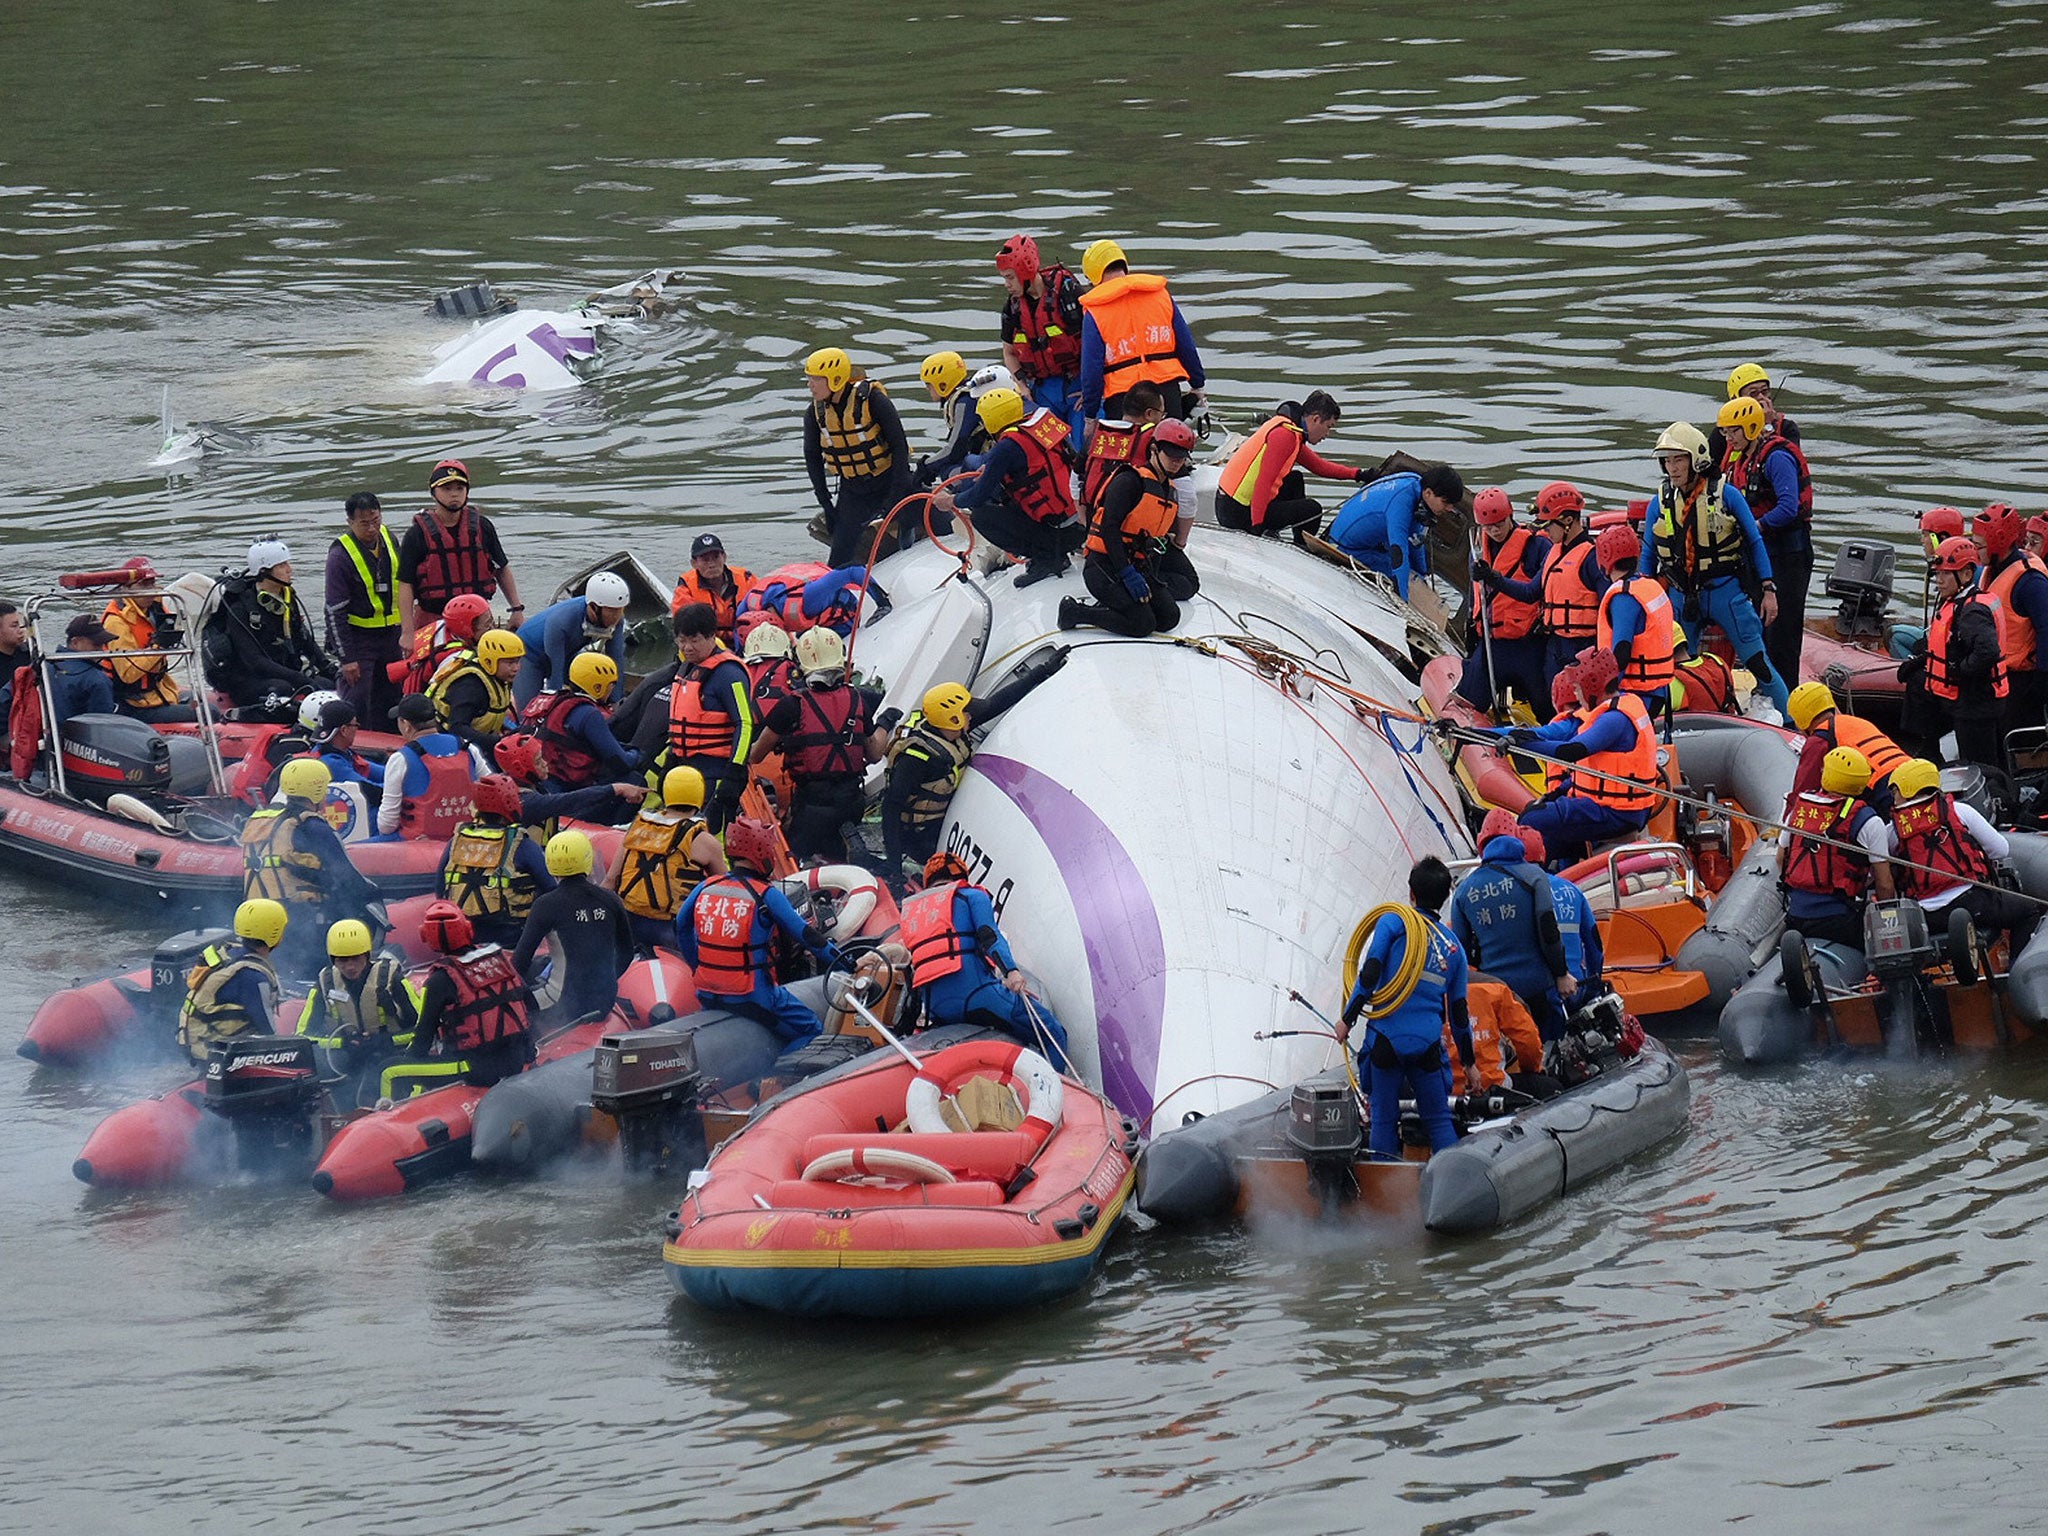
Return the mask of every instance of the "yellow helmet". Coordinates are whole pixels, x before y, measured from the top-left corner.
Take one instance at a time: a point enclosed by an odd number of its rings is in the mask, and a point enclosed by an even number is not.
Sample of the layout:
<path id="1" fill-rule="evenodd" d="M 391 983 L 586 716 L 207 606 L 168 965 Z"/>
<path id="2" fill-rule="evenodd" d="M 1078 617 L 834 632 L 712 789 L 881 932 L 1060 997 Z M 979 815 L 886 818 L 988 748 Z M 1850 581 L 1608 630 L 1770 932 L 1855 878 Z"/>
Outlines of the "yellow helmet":
<path id="1" fill-rule="evenodd" d="M 1674 652 L 1690 650 L 1690 643 L 1682 622 L 1674 620 L 1673 625 L 1673 642 Z"/>
<path id="2" fill-rule="evenodd" d="M 1934 762 L 1921 758 L 1913 758 L 1903 763 L 1893 770 L 1889 781 L 1895 800 L 1912 800 L 1940 788 L 1941 770 Z"/>
<path id="3" fill-rule="evenodd" d="M 852 379 L 853 365 L 846 351 L 836 346 L 816 349 L 805 359 L 804 370 L 806 376 L 823 378 L 831 391 L 835 394 L 848 386 Z"/>
<path id="4" fill-rule="evenodd" d="M 1723 405 L 1717 415 L 1717 424 L 1725 433 L 1740 432 L 1744 443 L 1754 440 L 1762 434 L 1767 424 L 1766 412 L 1760 402 L 1748 396 L 1738 396 Z"/>
<path id="5" fill-rule="evenodd" d="M 1117 242 L 1106 238 L 1097 240 L 1086 249 L 1082 261 L 1082 270 L 1087 281 L 1092 285 L 1100 283 L 1107 268 L 1113 264 L 1128 262 L 1125 253 Z"/>
<path id="6" fill-rule="evenodd" d="M 329 928 L 327 938 L 327 952 L 331 958 L 338 959 L 370 955 L 373 947 L 370 930 L 364 922 L 354 919 L 346 919 L 335 923 Z"/>
<path id="7" fill-rule="evenodd" d="M 1837 707 L 1834 697 L 1826 683 L 1810 680 L 1800 684 L 1791 691 L 1788 702 L 1788 714 L 1795 729 L 1804 732 L 1810 729 L 1813 722 L 1821 714 Z"/>
<path id="8" fill-rule="evenodd" d="M 280 770 L 279 787 L 287 799 L 322 800 L 332 781 L 332 773 L 326 761 L 316 757 L 300 757 L 288 760 Z"/>
<path id="9" fill-rule="evenodd" d="M 1837 747 L 1827 753 L 1822 763 L 1821 788 L 1829 794 L 1852 795 L 1861 793 L 1868 785 L 1872 776 L 1871 766 L 1866 756 L 1853 748 Z"/>
<path id="10" fill-rule="evenodd" d="M 950 396 L 968 377 L 970 371 L 961 355 L 955 351 L 934 352 L 923 360 L 920 370 L 920 378 L 942 401 Z"/>
<path id="11" fill-rule="evenodd" d="M 977 415 L 984 430 L 993 438 L 1025 419 L 1025 409 L 1021 395 L 1015 389 L 997 388 L 985 392 L 976 403 Z"/>
<path id="12" fill-rule="evenodd" d="M 1754 384 L 1769 384 L 1768 375 L 1762 367 L 1754 363 L 1744 363 L 1734 368 L 1727 378 L 1727 397 L 1732 401 L 1741 396 L 1743 390 Z"/>
<path id="13" fill-rule="evenodd" d="M 957 730 L 966 728 L 967 722 L 967 710 L 972 698 L 970 690 L 962 684 L 950 682 L 936 685 L 925 692 L 920 705 L 921 711 L 928 722 L 942 729 Z"/>
<path id="14" fill-rule="evenodd" d="M 585 651 L 574 656 L 569 663 L 568 676 L 570 685 L 593 700 L 609 699 L 619 675 L 617 664 L 608 654 Z"/>
<path id="15" fill-rule="evenodd" d="M 668 770 L 662 781 L 662 794 L 664 805 L 670 807 L 702 808 L 706 793 L 705 781 L 700 771 L 692 767 L 678 766 Z"/>
<path id="16" fill-rule="evenodd" d="M 486 668 L 493 667 L 506 660 L 523 658 L 526 653 L 524 643 L 516 633 L 502 629 L 491 629 L 482 634 L 476 642 L 476 656 Z"/>
<path id="17" fill-rule="evenodd" d="M 1710 458 L 1708 442 L 1704 434 L 1688 422 L 1674 422 L 1661 434 L 1653 451 L 1653 456 L 1682 452 L 1690 455 L 1694 472 L 1704 472 L 1708 466 Z"/>
<path id="18" fill-rule="evenodd" d="M 588 875 L 592 873 L 595 861 L 593 845 L 587 835 L 577 829 L 558 832 L 548 841 L 545 852 L 545 860 L 548 873 L 558 878 L 574 875 Z"/>
<path id="19" fill-rule="evenodd" d="M 265 898 L 252 898 L 241 903 L 234 915 L 234 931 L 238 937 L 259 942 L 273 949 L 280 943 L 288 922 L 288 911 L 280 902 Z"/>

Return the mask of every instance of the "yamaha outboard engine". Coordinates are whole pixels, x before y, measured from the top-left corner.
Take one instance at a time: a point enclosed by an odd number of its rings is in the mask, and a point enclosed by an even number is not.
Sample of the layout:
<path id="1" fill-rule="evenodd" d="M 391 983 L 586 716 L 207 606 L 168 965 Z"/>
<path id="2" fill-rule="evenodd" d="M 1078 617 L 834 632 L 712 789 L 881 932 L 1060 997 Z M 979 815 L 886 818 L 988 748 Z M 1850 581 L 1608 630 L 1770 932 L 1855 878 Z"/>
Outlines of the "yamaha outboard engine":
<path id="1" fill-rule="evenodd" d="M 656 1029 L 604 1035 L 593 1055 L 591 1107 L 613 1117 L 618 1124 L 623 1161 L 629 1173 L 666 1174 L 679 1163 L 691 1168 L 701 1167 L 708 1155 L 701 1119 L 695 1112 L 704 1083 L 691 1035 Z"/>
<path id="2" fill-rule="evenodd" d="M 230 1122 L 235 1135 L 238 1163 L 249 1172 L 266 1172 L 289 1166 L 311 1165 L 314 1111 L 321 1092 L 314 1044 L 305 1038 L 256 1034 L 211 1043 L 205 1079 L 205 1108 Z"/>
<path id="3" fill-rule="evenodd" d="M 116 793 L 168 792 L 173 779 L 169 740 L 141 721 L 118 715 L 81 714 L 64 723 L 61 736 L 61 757 L 67 789 L 74 795 L 100 803 Z"/>

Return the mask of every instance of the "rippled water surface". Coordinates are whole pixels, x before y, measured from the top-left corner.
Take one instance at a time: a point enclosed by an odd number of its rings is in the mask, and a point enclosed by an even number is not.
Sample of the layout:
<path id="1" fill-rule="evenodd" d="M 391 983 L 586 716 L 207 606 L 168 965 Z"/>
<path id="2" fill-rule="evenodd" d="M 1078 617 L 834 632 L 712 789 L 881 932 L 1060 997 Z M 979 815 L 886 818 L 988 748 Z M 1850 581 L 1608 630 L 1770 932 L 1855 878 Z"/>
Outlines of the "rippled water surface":
<path id="1" fill-rule="evenodd" d="M 2041 446 L 2048 31 L 2040 4 L 1812 5 L 1747 13 L 1599 4 L 1176 7 L 1063 14 L 663 4 L 101 6 L 49 0 L 0 12 L 0 524 L 6 589 L 134 552 L 208 568 L 274 531 L 314 563 L 347 492 L 369 485 L 402 510 L 435 456 L 466 456 L 532 590 L 625 543 L 667 576 L 705 525 L 755 567 L 805 551 L 795 360 L 839 340 L 895 390 L 916 437 L 936 436 L 914 367 L 936 345 L 992 354 L 995 244 L 1020 227 L 1069 258 L 1103 232 L 1170 276 L 1209 361 L 1218 416 L 1249 427 L 1273 399 L 1322 383 L 1346 402 L 1339 457 L 1410 447 L 1518 494 L 1563 475 L 1616 499 L 1644 488 L 1648 443 L 1670 418 L 1710 419 L 1732 363 L 1762 360 L 1804 428 L 1829 541 L 1856 527 L 1900 542 L 1925 504 L 2048 497 Z M 2044 1524 L 2044 1074 L 2039 1059 L 1906 1074 L 1828 1066 L 1746 1080 L 1697 1051 L 1691 1135 L 1502 1237 L 1448 1246 L 1333 1244 L 1298 1231 L 1125 1236 L 1086 1295 L 1029 1317 L 893 1328 L 731 1322 L 672 1304 L 655 1256 L 661 1192 L 583 1168 L 531 1186 L 451 1186 L 395 1206 L 341 1211 L 288 1192 L 97 1201 L 67 1171 L 94 1122 L 161 1079 L 0 1071 L 1 1528 L 611 1531 L 638 1527 L 1338 1531 L 2038 1528 Z M 417 384 L 445 331 L 419 312 L 428 292 L 484 274 L 530 305 L 560 303 L 655 264 L 691 273 L 689 313 L 623 349 L 601 384 L 563 397 L 473 394 Z M 17 1028 L 50 987 L 143 952 L 156 927 L 43 886 L 0 890 L 0 998 Z M 163 388 L 180 418 L 226 421 L 252 445 L 186 474 L 150 470 Z"/>

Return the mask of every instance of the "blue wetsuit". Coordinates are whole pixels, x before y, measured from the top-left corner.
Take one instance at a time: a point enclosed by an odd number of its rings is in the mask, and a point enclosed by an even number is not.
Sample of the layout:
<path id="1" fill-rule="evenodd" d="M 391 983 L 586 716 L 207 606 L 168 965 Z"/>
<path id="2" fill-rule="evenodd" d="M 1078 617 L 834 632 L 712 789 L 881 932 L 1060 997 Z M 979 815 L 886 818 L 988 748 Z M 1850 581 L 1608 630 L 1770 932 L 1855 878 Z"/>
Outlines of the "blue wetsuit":
<path id="1" fill-rule="evenodd" d="M 741 993 L 707 991 L 700 983 L 697 994 L 704 1003 L 753 1017 L 771 1028 L 787 1046 L 801 1045 L 821 1032 L 823 1024 L 817 1014 L 775 981 L 769 956 L 772 933 L 778 929 L 792 940 L 830 958 L 833 948 L 810 929 L 775 883 L 751 873 L 737 873 L 704 881 L 691 891 L 679 910 L 674 925 L 676 948 L 694 969 L 701 961 L 696 912 L 704 899 L 735 895 L 735 882 L 742 877 L 756 888 L 751 928 L 743 937 L 753 978 L 751 990 Z"/>
<path id="2" fill-rule="evenodd" d="M 1429 570 L 1426 515 L 1423 511 L 1421 477 L 1413 472 L 1386 476 L 1352 495 L 1337 511 L 1329 532 L 1329 540 L 1366 567 L 1390 576 L 1403 599 L 1408 596 L 1411 573 L 1425 576 Z"/>
<path id="3" fill-rule="evenodd" d="M 514 700 L 521 709 L 537 694 L 567 686 L 569 662 L 597 637 L 587 631 L 589 603 L 580 595 L 558 602 L 530 616 L 516 631 L 526 650 L 513 686 Z M 623 675 L 625 668 L 625 634 L 623 623 L 613 627 L 605 641 L 605 650 Z"/>
<path id="4" fill-rule="evenodd" d="M 1422 913 L 1429 953 L 1414 991 L 1389 1017 L 1371 1022 L 1359 1050 L 1360 1072 L 1370 1078 L 1370 1149 L 1376 1157 L 1399 1156 L 1399 1106 L 1403 1085 L 1409 1087 L 1434 1152 L 1455 1145 L 1456 1133 L 1449 1107 L 1451 1068 L 1442 1053 L 1442 1039 L 1447 1001 L 1459 1004 L 1452 1021 L 1454 1041 L 1464 1061 L 1475 1059 L 1466 1010 L 1468 961 L 1456 938 L 1437 917 Z M 1378 920 L 1369 939 L 1360 976 L 1345 1010 L 1350 1019 L 1364 1006 L 1368 972 L 1383 980 L 1398 971 L 1407 953 L 1406 926 L 1400 913 L 1387 913 Z"/>
<path id="5" fill-rule="evenodd" d="M 928 1025 L 963 1023 L 1000 1028 L 1049 1058 L 1058 1070 L 1070 1067 L 1067 1032 L 1048 1005 L 1010 991 L 987 962 L 992 958 L 1005 974 L 1018 968 L 1008 944 L 999 931 L 990 893 L 978 886 L 963 884 L 955 886 L 950 910 L 961 953 L 960 967 L 919 989 Z M 992 934 L 993 940 L 984 948 L 981 935 Z"/>
<path id="6" fill-rule="evenodd" d="M 1489 840 L 1482 851 L 1482 862 L 1465 875 L 1451 897 L 1450 925 L 1472 964 L 1511 987 L 1521 998 L 1548 1037 L 1563 1018 L 1555 983 L 1570 970 L 1560 939 L 1549 875 L 1528 861 L 1519 836 L 1504 833 Z"/>

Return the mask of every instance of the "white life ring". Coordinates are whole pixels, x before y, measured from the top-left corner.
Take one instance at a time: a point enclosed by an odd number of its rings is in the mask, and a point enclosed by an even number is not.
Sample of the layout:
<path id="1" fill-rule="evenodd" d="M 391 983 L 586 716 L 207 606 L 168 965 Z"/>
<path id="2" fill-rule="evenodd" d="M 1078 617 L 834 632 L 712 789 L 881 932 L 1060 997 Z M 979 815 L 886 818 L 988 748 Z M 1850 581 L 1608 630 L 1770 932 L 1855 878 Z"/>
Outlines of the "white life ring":
<path id="1" fill-rule="evenodd" d="M 795 877 L 810 893 L 829 892 L 836 898 L 837 917 L 828 933 L 829 939 L 836 943 L 849 940 L 858 935 L 877 906 L 880 888 L 877 877 L 867 870 L 852 865 L 838 864 L 810 869 Z"/>
<path id="2" fill-rule="evenodd" d="M 949 1133 L 953 1129 L 943 1118 L 940 1105 L 948 1083 L 981 1068 L 1009 1076 L 1023 1089 L 1026 1119 L 1020 1129 L 1032 1137 L 1035 1145 L 1042 1145 L 1062 1123 L 1064 1090 L 1060 1075 L 1044 1057 L 1014 1042 L 982 1040 L 964 1042 L 928 1056 L 906 1092 L 906 1113 L 910 1131 L 922 1133 Z"/>
<path id="3" fill-rule="evenodd" d="M 801 1176 L 806 1182 L 831 1182 L 864 1176 L 882 1177 L 913 1184 L 950 1184 L 958 1182 L 955 1175 L 941 1164 L 919 1154 L 895 1148 L 851 1148 L 823 1154 L 806 1166 Z"/>

